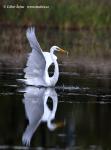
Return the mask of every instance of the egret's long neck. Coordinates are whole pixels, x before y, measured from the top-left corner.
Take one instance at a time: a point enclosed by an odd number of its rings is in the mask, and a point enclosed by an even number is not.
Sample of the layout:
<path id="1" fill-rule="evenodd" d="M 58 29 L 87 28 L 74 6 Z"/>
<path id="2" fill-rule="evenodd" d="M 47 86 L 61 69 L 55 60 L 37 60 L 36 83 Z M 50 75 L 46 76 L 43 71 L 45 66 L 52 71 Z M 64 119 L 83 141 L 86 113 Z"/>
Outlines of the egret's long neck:
<path id="1" fill-rule="evenodd" d="M 53 75 L 50 79 L 51 83 L 53 84 L 51 85 L 55 85 L 58 79 L 59 75 L 59 69 L 58 64 L 55 58 L 54 57 L 54 50 L 51 50 L 50 52 L 53 62 L 55 66 L 54 74 Z"/>

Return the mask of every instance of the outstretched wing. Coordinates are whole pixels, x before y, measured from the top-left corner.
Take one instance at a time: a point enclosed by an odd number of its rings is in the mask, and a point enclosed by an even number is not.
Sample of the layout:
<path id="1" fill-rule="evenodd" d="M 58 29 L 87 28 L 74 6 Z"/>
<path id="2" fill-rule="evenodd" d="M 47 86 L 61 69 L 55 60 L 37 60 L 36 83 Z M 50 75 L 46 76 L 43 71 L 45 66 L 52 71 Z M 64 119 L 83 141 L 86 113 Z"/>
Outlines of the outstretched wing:
<path id="1" fill-rule="evenodd" d="M 32 49 L 32 51 L 29 55 L 28 60 L 26 66 L 26 68 L 24 70 L 25 74 L 25 78 L 29 78 L 40 77 L 40 78 L 44 76 L 43 75 L 45 70 L 46 62 L 41 48 L 39 44 L 35 35 L 35 28 L 31 27 L 32 28 L 28 28 L 26 32 L 26 36 L 29 42 Z"/>

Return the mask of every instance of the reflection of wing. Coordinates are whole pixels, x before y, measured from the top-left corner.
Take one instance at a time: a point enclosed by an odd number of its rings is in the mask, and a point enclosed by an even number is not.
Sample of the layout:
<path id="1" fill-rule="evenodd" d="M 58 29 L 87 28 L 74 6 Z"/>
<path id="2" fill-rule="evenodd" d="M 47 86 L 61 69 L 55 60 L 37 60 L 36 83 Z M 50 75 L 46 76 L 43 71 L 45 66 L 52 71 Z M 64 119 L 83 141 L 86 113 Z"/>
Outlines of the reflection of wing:
<path id="1" fill-rule="evenodd" d="M 26 90 L 26 93 L 24 93 L 24 102 L 26 115 L 28 120 L 29 120 L 29 124 L 26 129 L 23 135 L 22 140 L 23 144 L 28 145 L 30 145 L 30 141 L 32 137 L 32 136 L 34 133 L 39 124 L 40 124 L 41 120 L 44 110 L 44 93 L 45 89 L 43 88 L 28 87 Z"/>
<path id="2" fill-rule="evenodd" d="M 24 70 L 25 74 L 25 78 L 28 78 L 41 77 L 39 78 L 43 77 L 44 72 L 46 64 L 46 62 L 41 48 L 36 38 L 35 33 L 35 29 L 33 28 L 28 28 L 26 34 L 28 40 L 32 49 L 32 51 L 29 56 L 27 63 L 27 66 Z"/>

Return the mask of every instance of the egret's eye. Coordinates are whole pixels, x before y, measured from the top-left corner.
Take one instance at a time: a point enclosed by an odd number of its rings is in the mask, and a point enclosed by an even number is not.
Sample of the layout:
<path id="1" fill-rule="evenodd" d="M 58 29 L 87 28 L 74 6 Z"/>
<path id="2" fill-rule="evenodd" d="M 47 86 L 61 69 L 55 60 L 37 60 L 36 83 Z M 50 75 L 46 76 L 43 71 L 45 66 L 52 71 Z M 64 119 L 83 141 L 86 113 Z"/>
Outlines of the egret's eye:
<path id="1" fill-rule="evenodd" d="M 59 51 L 61 49 L 57 47 L 56 50 Z"/>

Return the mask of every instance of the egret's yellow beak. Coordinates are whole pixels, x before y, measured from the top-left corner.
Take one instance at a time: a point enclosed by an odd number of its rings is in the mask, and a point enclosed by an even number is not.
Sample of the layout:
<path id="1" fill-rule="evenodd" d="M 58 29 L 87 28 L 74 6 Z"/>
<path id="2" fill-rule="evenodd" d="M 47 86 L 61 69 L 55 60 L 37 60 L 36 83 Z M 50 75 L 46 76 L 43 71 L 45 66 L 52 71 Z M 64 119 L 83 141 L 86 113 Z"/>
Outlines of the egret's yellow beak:
<path id="1" fill-rule="evenodd" d="M 68 51 L 64 51 L 66 50 L 59 48 L 61 49 L 59 49 L 61 53 L 66 53 L 68 56 Z"/>

